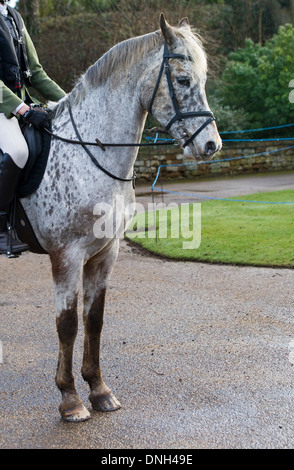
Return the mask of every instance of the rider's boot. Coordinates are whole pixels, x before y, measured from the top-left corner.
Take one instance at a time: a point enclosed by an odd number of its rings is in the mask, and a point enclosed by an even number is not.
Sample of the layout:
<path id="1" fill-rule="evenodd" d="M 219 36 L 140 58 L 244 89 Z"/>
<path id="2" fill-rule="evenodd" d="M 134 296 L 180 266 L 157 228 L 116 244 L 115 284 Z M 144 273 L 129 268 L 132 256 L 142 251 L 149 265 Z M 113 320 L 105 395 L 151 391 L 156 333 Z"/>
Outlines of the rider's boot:
<path id="1" fill-rule="evenodd" d="M 0 254 L 7 254 L 8 252 L 15 253 L 19 253 L 29 249 L 28 245 L 22 243 L 14 239 L 8 240 L 8 223 L 9 207 L 14 198 L 15 192 L 21 173 L 21 170 L 13 161 L 9 154 L 5 153 L 0 162 Z"/>

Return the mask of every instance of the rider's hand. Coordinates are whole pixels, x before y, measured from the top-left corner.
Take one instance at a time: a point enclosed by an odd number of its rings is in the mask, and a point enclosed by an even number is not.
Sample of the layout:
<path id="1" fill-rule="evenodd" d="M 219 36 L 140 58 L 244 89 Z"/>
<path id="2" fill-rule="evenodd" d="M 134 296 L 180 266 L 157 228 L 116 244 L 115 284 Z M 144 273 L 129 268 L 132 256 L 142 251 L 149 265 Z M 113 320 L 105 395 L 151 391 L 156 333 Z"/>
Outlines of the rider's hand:
<path id="1" fill-rule="evenodd" d="M 30 123 L 38 129 L 43 129 L 43 128 L 48 126 L 49 122 L 48 117 L 48 115 L 46 111 L 40 108 L 31 108 L 23 114 L 22 118 L 24 122 Z"/>

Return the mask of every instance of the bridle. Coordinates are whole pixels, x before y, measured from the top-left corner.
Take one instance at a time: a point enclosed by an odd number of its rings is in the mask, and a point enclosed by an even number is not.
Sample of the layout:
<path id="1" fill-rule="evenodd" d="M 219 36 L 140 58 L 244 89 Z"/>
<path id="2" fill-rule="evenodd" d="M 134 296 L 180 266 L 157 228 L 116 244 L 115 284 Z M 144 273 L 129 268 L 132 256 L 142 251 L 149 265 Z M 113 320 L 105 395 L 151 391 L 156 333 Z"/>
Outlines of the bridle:
<path id="1" fill-rule="evenodd" d="M 159 74 L 151 100 L 148 110 L 151 115 L 152 113 L 152 107 L 156 97 L 162 76 L 164 70 L 166 77 L 167 81 L 169 90 L 169 94 L 172 101 L 175 113 L 174 117 L 171 119 L 165 128 L 166 131 L 169 131 L 171 127 L 174 123 L 178 121 L 182 121 L 188 118 L 208 116 L 207 121 L 198 129 L 192 134 L 182 147 L 184 148 L 192 142 L 199 133 L 213 121 L 216 119 L 211 111 L 196 111 L 183 113 L 180 111 L 178 103 L 176 98 L 171 76 L 169 63 L 169 59 L 192 60 L 191 57 L 180 54 L 170 53 L 169 51 L 168 44 L 165 40 L 163 58 Z"/>
<path id="2" fill-rule="evenodd" d="M 167 42 L 165 42 L 163 58 L 159 74 L 148 109 L 149 113 L 152 114 L 152 107 L 156 97 L 164 69 L 169 89 L 169 94 L 171 98 L 175 112 L 175 116 L 171 119 L 165 128 L 165 132 L 169 133 L 169 130 L 174 123 L 178 121 L 182 121 L 187 118 L 208 116 L 207 121 L 189 137 L 182 147 L 184 148 L 191 143 L 200 132 L 215 119 L 211 111 L 198 111 L 182 113 L 179 108 L 171 78 L 169 63 L 169 59 L 174 58 L 184 60 L 193 60 L 189 57 L 179 54 L 170 53 L 169 51 Z M 69 101 L 68 103 L 69 113 L 72 124 L 78 139 L 76 140 L 68 139 L 52 133 L 50 129 L 44 127 L 44 130 L 52 136 L 66 143 L 81 145 L 89 156 L 94 164 L 102 171 L 111 178 L 124 182 L 132 181 L 134 188 L 135 184 L 136 175 L 135 170 L 131 178 L 121 178 L 111 173 L 102 167 L 87 147 L 88 146 L 99 146 L 104 152 L 107 147 L 138 147 L 158 145 L 169 145 L 171 144 L 166 142 L 162 143 L 155 142 L 146 144 L 142 143 L 103 143 L 97 138 L 95 142 L 86 142 L 82 140 L 73 116 Z M 51 114 L 54 115 L 54 110 Z"/>

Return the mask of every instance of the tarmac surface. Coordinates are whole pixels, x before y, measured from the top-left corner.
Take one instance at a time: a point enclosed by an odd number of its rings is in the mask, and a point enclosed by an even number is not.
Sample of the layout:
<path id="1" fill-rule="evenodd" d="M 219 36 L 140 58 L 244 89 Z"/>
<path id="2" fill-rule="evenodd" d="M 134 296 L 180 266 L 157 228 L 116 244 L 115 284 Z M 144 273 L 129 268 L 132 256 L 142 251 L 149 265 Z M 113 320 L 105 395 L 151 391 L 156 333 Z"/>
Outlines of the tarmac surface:
<path id="1" fill-rule="evenodd" d="M 64 423 L 59 418 L 60 395 L 54 381 L 58 350 L 58 342 L 55 327 L 55 311 L 49 257 L 27 253 L 13 260 L 0 256 L 0 347 L 0 449 L 264 449 L 294 449 L 294 443 L 294 275 L 293 270 L 215 265 L 192 262 L 175 262 L 149 256 L 123 241 L 107 294 L 101 353 L 103 377 L 123 406 L 114 413 L 92 412 L 92 419 L 80 424 Z M 216 179 L 168 185 L 178 191 L 223 197 L 289 188 L 294 188 L 294 173 Z M 83 336 L 81 314 L 74 355 L 74 371 L 77 389 L 89 411 L 88 390 L 80 375 Z M 137 186 L 137 200 L 146 206 L 150 200 L 150 186 Z M 169 198 L 179 201 L 179 196 L 172 194 Z"/>
<path id="2" fill-rule="evenodd" d="M 161 184 L 160 178 L 154 186 L 154 201 L 156 204 L 162 202 L 166 204 L 173 202 L 181 203 L 182 202 L 200 202 L 208 198 L 236 198 L 236 196 L 271 191 L 276 191 L 286 189 L 293 189 L 294 183 L 294 172 L 289 172 L 285 173 L 256 174 L 248 176 L 220 177 L 188 181 L 176 182 L 170 180 Z M 152 202 L 152 196 L 151 186 L 153 182 L 149 185 L 138 185 L 136 192 L 136 200 L 147 208 Z M 164 192 L 160 192 L 162 188 Z"/>

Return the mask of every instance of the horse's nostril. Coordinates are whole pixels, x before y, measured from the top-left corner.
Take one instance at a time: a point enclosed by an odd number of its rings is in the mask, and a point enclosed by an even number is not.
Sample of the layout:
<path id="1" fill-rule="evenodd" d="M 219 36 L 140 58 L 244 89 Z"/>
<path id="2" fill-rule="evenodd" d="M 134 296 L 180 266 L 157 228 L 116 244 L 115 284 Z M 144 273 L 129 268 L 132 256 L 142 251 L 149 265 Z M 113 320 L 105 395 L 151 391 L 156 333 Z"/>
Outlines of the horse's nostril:
<path id="1" fill-rule="evenodd" d="M 216 150 L 216 146 L 215 142 L 211 141 L 210 141 L 206 143 L 205 148 L 205 152 L 208 156 L 209 155 L 215 152 Z"/>

